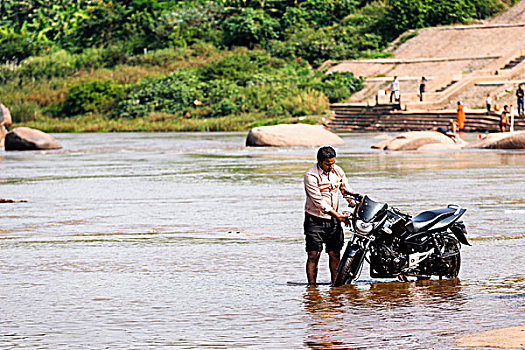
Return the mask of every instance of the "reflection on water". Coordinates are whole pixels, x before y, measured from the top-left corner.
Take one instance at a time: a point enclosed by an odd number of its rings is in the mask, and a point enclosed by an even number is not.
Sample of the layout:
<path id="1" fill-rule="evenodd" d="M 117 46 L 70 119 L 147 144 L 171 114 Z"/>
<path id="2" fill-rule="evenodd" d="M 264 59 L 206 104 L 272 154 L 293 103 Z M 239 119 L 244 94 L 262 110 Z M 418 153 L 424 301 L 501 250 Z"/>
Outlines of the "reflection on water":
<path id="1" fill-rule="evenodd" d="M 438 281 L 422 281 L 410 283 L 393 282 L 389 283 L 381 283 L 373 282 L 365 284 L 353 285 L 321 291 L 315 287 L 308 287 L 303 295 L 303 303 L 306 311 L 309 328 L 305 345 L 312 349 L 335 348 L 420 348 L 426 344 L 432 349 L 436 335 L 453 333 L 446 319 L 455 319 L 467 302 L 458 279 Z M 425 341 L 422 337 L 429 336 L 429 340 Z M 433 322 L 423 321 L 430 318 Z"/>
<path id="2" fill-rule="evenodd" d="M 315 159 L 315 147 L 269 148 L 245 148 L 245 133 L 187 134 L 114 133 L 110 134 L 54 134 L 65 148 L 46 152 L 0 152 L 0 198 L 24 199 L 23 203 L 0 204 L 2 223 L 0 230 L 0 348 L 96 349 L 163 348 L 169 347 L 254 348 L 455 349 L 458 336 L 523 323 L 525 299 L 524 251 L 525 247 L 525 153 L 516 151 L 478 151 L 386 152 L 370 149 L 376 134 L 343 134 L 346 144 L 338 148 L 338 164 L 345 169 L 353 189 L 412 214 L 453 203 L 468 209 L 464 217 L 473 246 L 463 246 L 460 279 L 403 283 L 371 279 L 365 266 L 357 284 L 334 289 L 326 285 L 312 289 L 294 282 L 303 282 L 305 255 L 302 228 L 304 191 L 301 178 Z M 323 253 L 318 279 L 328 279 L 327 258 Z"/>

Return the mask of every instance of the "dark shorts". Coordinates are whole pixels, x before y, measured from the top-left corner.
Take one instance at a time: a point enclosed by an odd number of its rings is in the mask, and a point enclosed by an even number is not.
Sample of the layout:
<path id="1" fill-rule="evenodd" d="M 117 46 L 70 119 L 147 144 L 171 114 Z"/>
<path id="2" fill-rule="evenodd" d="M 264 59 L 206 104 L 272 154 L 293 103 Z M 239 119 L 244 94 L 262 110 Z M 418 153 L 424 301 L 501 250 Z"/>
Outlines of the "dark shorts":
<path id="1" fill-rule="evenodd" d="M 344 233 L 340 222 L 336 218 L 326 219 L 317 217 L 305 212 L 304 231 L 306 242 L 306 251 L 322 251 L 324 243 L 326 246 L 326 252 L 333 251 L 339 251 L 342 249 L 344 242 Z"/>

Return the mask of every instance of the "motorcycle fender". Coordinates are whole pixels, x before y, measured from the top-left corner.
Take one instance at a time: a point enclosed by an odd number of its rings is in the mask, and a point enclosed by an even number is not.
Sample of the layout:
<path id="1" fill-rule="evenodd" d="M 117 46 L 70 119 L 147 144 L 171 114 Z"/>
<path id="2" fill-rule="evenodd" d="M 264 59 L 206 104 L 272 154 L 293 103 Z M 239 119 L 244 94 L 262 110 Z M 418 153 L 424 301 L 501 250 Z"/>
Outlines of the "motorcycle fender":
<path id="1" fill-rule="evenodd" d="M 354 244 L 350 245 L 350 243 L 348 247 L 347 246 L 348 253 L 348 257 L 354 257 L 359 251 L 363 251 L 361 250 L 363 249 L 356 244 Z"/>
<path id="2" fill-rule="evenodd" d="M 456 237 L 460 243 L 467 245 L 471 245 L 468 241 L 465 235 L 466 231 L 465 225 L 461 222 L 459 222 L 450 227 L 450 228 L 452 232 Z"/>

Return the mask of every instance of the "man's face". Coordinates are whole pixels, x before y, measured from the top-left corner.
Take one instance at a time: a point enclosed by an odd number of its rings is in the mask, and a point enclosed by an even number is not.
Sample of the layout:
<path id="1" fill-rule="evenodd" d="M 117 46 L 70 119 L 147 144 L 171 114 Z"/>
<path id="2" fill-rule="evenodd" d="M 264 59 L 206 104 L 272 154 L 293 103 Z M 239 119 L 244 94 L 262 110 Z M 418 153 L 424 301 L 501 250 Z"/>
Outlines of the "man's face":
<path id="1" fill-rule="evenodd" d="M 331 171 L 332 171 L 334 165 L 336 161 L 335 162 L 335 157 L 331 158 L 328 158 L 319 163 L 320 168 L 325 172 L 328 173 Z"/>

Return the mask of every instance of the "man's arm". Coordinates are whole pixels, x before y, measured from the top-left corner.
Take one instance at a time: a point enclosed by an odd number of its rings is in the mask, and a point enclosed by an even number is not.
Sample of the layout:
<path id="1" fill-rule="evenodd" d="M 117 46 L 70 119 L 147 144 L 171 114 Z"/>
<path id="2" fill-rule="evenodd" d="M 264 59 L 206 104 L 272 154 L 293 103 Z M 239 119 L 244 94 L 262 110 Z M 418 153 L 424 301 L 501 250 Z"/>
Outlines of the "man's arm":
<path id="1" fill-rule="evenodd" d="M 307 173 L 304 178 L 305 189 L 309 198 L 311 199 L 315 206 L 325 213 L 329 213 L 333 209 L 323 198 L 320 190 L 318 186 L 318 179 L 313 174 Z"/>

